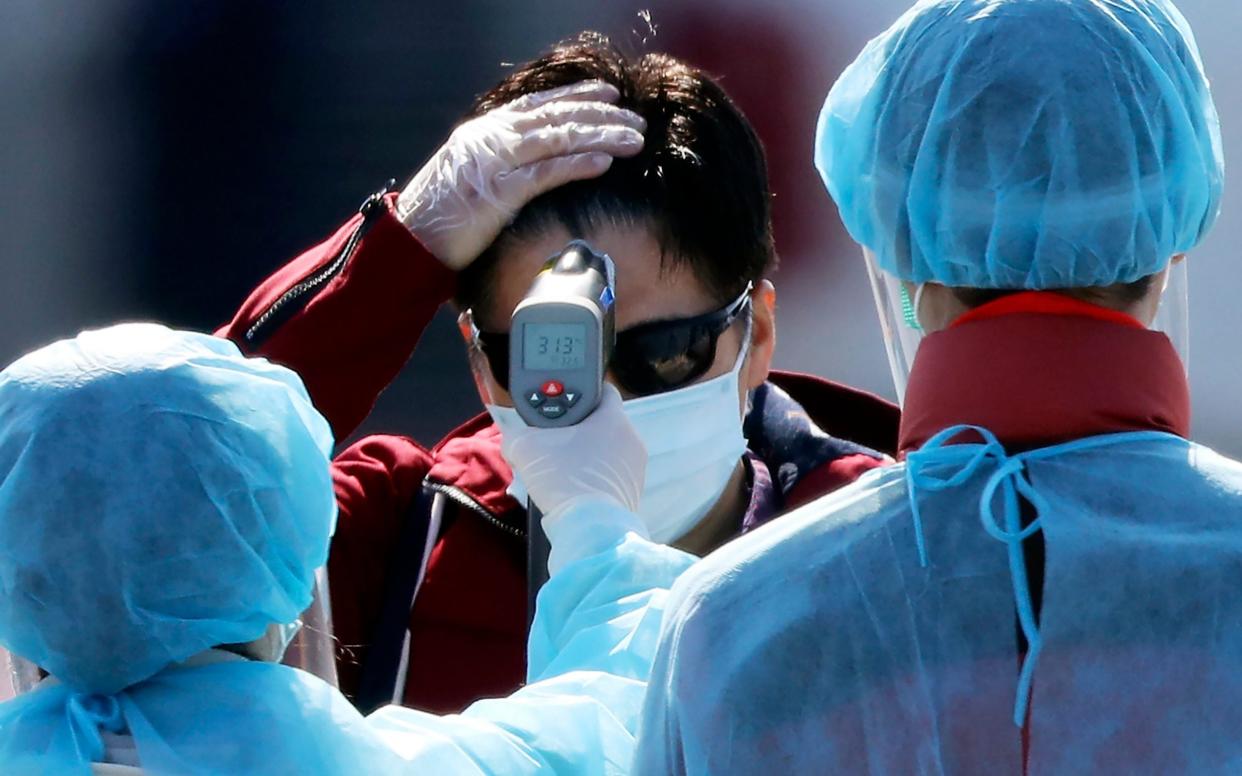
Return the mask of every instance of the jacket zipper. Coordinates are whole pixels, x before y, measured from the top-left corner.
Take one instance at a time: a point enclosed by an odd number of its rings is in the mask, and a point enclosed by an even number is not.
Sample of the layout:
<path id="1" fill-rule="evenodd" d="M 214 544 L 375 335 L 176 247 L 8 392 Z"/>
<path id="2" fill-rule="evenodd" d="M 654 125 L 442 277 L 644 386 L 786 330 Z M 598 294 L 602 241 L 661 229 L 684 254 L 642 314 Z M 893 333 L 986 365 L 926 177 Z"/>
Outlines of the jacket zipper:
<path id="1" fill-rule="evenodd" d="M 341 273 L 357 249 L 362 239 L 383 212 L 383 198 L 395 184 L 395 179 L 391 179 L 383 188 L 370 195 L 358 210 L 364 217 L 338 256 L 322 268 L 284 293 L 264 311 L 244 335 L 247 344 L 253 347 L 259 345 L 277 328 L 308 303 L 313 292 Z"/>
<path id="2" fill-rule="evenodd" d="M 504 522 L 492 514 L 476 501 L 459 489 L 446 484 L 430 480 L 424 480 L 424 487 L 434 492 L 442 494 L 457 504 L 482 517 L 487 522 L 513 536 L 524 539 L 528 533 L 524 530 Z"/>

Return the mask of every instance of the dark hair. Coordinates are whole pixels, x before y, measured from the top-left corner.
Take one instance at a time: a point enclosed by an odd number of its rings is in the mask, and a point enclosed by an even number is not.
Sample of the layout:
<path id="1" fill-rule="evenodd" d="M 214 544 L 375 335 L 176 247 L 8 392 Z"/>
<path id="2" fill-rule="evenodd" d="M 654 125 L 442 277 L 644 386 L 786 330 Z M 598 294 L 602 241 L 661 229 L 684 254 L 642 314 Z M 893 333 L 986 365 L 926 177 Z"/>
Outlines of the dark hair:
<path id="1" fill-rule="evenodd" d="M 1107 305 L 1118 304 L 1125 306 L 1135 304 L 1146 296 L 1152 287 L 1157 274 L 1152 274 L 1127 283 L 1096 287 L 1048 290 L 1090 302 Z M 952 291 L 957 300 L 967 307 L 972 309 L 1012 294 L 1019 293 L 1025 289 L 988 289 L 953 287 Z"/>
<path id="2" fill-rule="evenodd" d="M 665 54 L 649 53 L 636 60 L 626 57 L 603 35 L 588 32 L 558 44 L 547 55 L 520 67 L 477 100 L 469 116 L 477 116 L 527 94 L 587 80 L 602 80 L 619 88 L 619 105 L 640 114 L 647 122 L 644 147 L 636 157 L 615 160 L 609 170 L 598 178 L 566 184 L 529 202 L 489 248 L 458 277 L 457 305 L 486 309 L 497 256 L 507 242 L 535 235 L 557 223 L 577 238 L 605 223 L 639 224 L 650 228 L 662 252 L 662 267 L 683 266 L 690 270 L 721 303 L 738 295 L 748 283 L 760 278 L 775 265 L 768 178 L 762 145 L 748 121 L 717 83 L 700 71 Z"/>

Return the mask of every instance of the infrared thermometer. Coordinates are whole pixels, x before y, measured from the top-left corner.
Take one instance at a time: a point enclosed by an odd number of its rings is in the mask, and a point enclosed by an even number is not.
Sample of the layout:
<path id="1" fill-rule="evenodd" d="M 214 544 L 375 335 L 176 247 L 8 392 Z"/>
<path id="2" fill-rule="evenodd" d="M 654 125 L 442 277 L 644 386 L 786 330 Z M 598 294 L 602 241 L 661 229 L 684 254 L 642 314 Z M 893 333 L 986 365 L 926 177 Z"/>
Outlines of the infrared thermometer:
<path id="1" fill-rule="evenodd" d="M 594 251 L 585 241 L 575 240 L 547 262 L 511 318 L 509 387 L 517 412 L 529 426 L 560 427 L 577 424 L 592 412 L 600 400 L 604 376 L 615 344 L 614 313 L 615 268 L 609 256 Z"/>
<path id="2" fill-rule="evenodd" d="M 615 268 L 609 256 L 594 251 L 585 241 L 574 240 L 547 262 L 511 316 L 509 386 L 514 405 L 520 417 L 531 427 L 568 427 L 582 421 L 597 407 L 602 395 L 603 381 L 615 344 L 614 309 Z M 548 579 L 547 564 L 550 546 L 541 526 L 542 514 L 535 503 L 528 503 L 528 630 L 533 621 L 538 591 Z"/>

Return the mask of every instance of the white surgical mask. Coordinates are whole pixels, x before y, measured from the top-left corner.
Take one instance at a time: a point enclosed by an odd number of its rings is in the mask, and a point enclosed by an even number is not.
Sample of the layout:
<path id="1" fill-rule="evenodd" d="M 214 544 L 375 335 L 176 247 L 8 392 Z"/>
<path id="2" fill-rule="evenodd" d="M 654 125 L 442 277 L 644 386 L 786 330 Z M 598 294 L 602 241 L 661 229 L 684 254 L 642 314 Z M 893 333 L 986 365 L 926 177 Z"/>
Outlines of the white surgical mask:
<path id="1" fill-rule="evenodd" d="M 749 348 L 750 326 L 748 321 L 739 355 L 729 373 L 673 391 L 625 401 L 622 408 L 648 450 L 648 462 L 638 512 L 654 542 L 670 543 L 682 537 L 697 525 L 721 496 L 747 446 L 743 431 L 743 413 L 739 403 L 740 371 Z M 506 428 L 524 428 L 526 424 L 513 408 L 488 404 L 486 408 L 503 435 Z M 507 492 L 520 502 L 526 503 L 527 491 L 516 474 Z"/>

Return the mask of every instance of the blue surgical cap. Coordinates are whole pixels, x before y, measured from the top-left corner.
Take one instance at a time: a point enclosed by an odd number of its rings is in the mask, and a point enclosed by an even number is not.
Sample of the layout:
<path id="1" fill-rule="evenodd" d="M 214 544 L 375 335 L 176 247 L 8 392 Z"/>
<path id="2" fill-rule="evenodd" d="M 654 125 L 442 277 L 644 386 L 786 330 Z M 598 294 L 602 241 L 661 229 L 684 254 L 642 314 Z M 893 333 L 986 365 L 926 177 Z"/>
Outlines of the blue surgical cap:
<path id="1" fill-rule="evenodd" d="M 0 373 L 0 642 L 12 652 L 35 662 L 76 692 L 115 693 L 212 646 L 253 641 L 272 623 L 292 623 L 311 602 L 314 571 L 325 563 L 336 512 L 329 468 L 332 439 L 327 423 L 313 408 L 299 379 L 290 371 L 259 359 L 245 359 L 230 341 L 145 324 L 130 324 L 82 334 L 27 355 Z"/>
<path id="2" fill-rule="evenodd" d="M 880 268 L 905 280 L 963 287 L 1014 289 L 1071 288 L 1130 282 L 1162 270 L 1173 256 L 1196 246 L 1218 214 L 1223 178 L 1223 158 L 1218 119 L 1191 30 L 1175 6 L 1165 0 L 923 0 L 868 46 L 835 84 L 820 115 L 815 161 L 852 237 L 874 253 Z"/>

